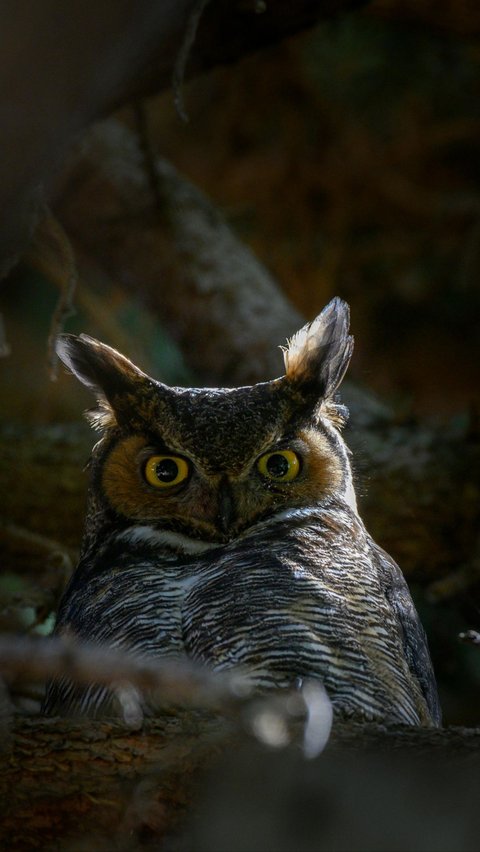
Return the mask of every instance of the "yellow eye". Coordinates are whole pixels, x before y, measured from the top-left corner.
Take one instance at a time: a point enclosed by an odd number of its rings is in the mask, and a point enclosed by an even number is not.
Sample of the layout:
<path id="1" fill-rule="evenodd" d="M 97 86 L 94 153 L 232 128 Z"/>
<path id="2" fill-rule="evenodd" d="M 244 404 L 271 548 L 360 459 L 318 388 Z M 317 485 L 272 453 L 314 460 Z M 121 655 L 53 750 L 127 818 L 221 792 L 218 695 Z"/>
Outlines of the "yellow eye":
<path id="1" fill-rule="evenodd" d="M 179 484 L 185 480 L 189 474 L 189 465 L 183 458 L 175 456 L 161 455 L 154 455 L 147 460 L 144 467 L 144 475 L 147 482 L 152 486 L 158 488 L 168 488 Z"/>
<path id="2" fill-rule="evenodd" d="M 260 473 L 265 477 L 276 482 L 289 482 L 295 479 L 298 475 L 300 471 L 300 460 L 296 453 L 288 449 L 267 453 L 260 457 L 257 462 L 257 467 Z"/>

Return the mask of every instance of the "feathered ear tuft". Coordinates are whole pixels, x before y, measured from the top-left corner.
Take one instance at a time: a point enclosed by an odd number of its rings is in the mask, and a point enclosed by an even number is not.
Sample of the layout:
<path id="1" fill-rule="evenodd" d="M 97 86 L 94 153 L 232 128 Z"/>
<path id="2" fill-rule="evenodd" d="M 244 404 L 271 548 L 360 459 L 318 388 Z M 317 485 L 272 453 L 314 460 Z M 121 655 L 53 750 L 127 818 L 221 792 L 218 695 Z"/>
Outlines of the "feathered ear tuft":
<path id="1" fill-rule="evenodd" d="M 140 370 L 130 361 L 114 349 L 84 334 L 78 336 L 68 334 L 59 336 L 56 343 L 56 351 L 59 357 L 72 373 L 97 396 L 99 408 L 87 412 L 87 417 L 94 427 L 102 429 L 113 425 L 121 419 L 122 401 L 136 390 L 145 380 L 150 381 L 149 377 Z"/>
<path id="2" fill-rule="evenodd" d="M 332 397 L 340 385 L 348 366 L 353 350 L 353 337 L 349 335 L 349 305 L 336 296 L 311 323 L 307 324 L 293 336 L 284 352 L 284 357 L 287 381 L 309 392 L 315 391 L 318 397 L 328 399 Z"/>

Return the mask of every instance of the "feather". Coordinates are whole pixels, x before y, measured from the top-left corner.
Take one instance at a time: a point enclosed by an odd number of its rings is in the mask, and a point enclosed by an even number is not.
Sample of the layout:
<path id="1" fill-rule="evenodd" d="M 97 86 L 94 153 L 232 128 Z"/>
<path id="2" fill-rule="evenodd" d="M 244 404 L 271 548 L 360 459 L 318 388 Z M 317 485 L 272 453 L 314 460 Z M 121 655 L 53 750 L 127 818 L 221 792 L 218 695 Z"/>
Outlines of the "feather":
<path id="1" fill-rule="evenodd" d="M 58 337 L 56 344 L 56 351 L 59 357 L 68 368 L 81 382 L 98 395 L 109 398 L 130 389 L 136 381 L 149 378 L 129 360 L 114 349 L 84 334 L 78 336 L 66 334 Z"/>
<path id="2" fill-rule="evenodd" d="M 95 429 L 102 430 L 112 427 L 125 417 L 123 402 L 144 383 L 153 381 L 129 360 L 114 349 L 85 334 L 78 336 L 67 334 L 58 337 L 56 343 L 56 351 L 60 359 L 76 378 L 94 393 L 99 406 L 86 412 L 86 418 Z"/>
<path id="3" fill-rule="evenodd" d="M 287 380 L 295 384 L 309 387 L 313 385 L 317 388 L 318 395 L 327 398 L 332 396 L 340 385 L 348 366 L 353 350 L 353 338 L 349 333 L 349 309 L 347 303 L 335 296 L 313 322 L 307 324 L 292 337 L 284 351 L 284 357 Z"/>

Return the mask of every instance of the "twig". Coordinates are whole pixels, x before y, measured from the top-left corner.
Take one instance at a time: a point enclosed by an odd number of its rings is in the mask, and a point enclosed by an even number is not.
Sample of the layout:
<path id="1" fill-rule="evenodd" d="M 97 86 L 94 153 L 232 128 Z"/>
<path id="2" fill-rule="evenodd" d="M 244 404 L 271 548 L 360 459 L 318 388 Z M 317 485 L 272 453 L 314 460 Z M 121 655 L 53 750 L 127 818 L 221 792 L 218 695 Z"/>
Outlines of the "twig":
<path id="1" fill-rule="evenodd" d="M 187 61 L 196 38 L 199 24 L 204 11 L 210 0 L 197 0 L 188 18 L 182 43 L 175 62 L 172 79 L 172 84 L 174 95 L 174 103 L 176 111 L 183 122 L 188 123 L 189 119 L 185 107 L 183 98 L 182 87 L 185 75 Z"/>
<path id="2" fill-rule="evenodd" d="M 78 279 L 78 275 L 73 248 L 69 239 L 62 226 L 47 207 L 45 207 L 46 214 L 38 226 L 30 249 L 25 259 L 54 282 L 60 287 L 60 294 L 51 321 L 47 347 L 48 357 L 49 374 L 52 381 L 56 380 L 58 371 L 58 358 L 55 351 L 55 342 L 57 337 L 63 330 L 67 319 L 75 313 L 73 302 Z"/>
<path id="3" fill-rule="evenodd" d="M 9 345 L 7 341 L 4 322 L 2 314 L 0 314 L 0 358 L 6 357 L 10 354 L 11 350 Z"/>
<path id="4" fill-rule="evenodd" d="M 156 163 L 156 158 L 152 146 L 149 132 L 147 115 L 144 102 L 145 101 L 137 100 L 132 104 L 140 147 L 142 154 L 146 171 L 149 179 L 149 183 L 155 203 L 156 208 L 161 211 L 164 207 L 160 185 L 160 178 Z"/>
<path id="5" fill-rule="evenodd" d="M 73 303 L 78 277 L 73 248 L 65 232 L 59 222 L 50 213 L 49 220 L 51 231 L 63 256 L 65 267 L 65 275 L 63 287 L 52 317 L 48 342 L 48 358 L 50 379 L 53 381 L 57 379 L 58 373 L 58 357 L 55 350 L 56 337 L 63 331 L 66 322 L 69 317 L 75 314 L 75 309 Z"/>

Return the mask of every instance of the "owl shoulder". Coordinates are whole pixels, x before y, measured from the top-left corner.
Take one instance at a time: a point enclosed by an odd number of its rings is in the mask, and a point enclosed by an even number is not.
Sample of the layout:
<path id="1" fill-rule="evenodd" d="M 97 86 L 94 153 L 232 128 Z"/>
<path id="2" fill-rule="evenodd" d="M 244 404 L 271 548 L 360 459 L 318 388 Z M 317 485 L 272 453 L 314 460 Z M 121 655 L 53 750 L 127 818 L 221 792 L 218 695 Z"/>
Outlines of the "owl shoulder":
<path id="1" fill-rule="evenodd" d="M 380 580 L 386 597 L 396 618 L 402 640 L 405 656 L 411 673 L 417 680 L 432 717 L 437 724 L 441 724 L 441 712 L 437 689 L 425 632 L 413 603 L 409 589 L 403 574 L 399 567 L 392 557 L 369 537 L 369 543 L 372 561 L 377 568 Z"/>

